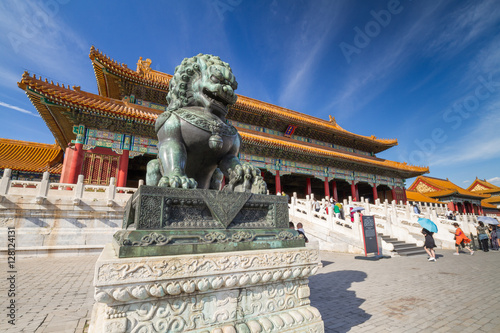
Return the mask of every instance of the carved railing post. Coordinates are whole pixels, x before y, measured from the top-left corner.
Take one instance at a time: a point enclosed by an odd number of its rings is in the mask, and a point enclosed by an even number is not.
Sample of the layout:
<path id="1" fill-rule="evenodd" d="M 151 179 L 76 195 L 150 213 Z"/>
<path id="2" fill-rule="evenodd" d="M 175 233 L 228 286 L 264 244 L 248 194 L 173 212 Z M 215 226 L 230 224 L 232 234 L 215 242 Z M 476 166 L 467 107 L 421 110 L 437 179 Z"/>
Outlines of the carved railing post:
<path id="1" fill-rule="evenodd" d="M 344 199 L 343 202 L 343 204 L 342 208 L 344 212 L 343 213 L 344 220 L 348 217 L 346 216 L 350 216 L 350 211 L 348 209 L 348 203 L 347 199 Z"/>
<path id="2" fill-rule="evenodd" d="M 142 179 L 140 179 L 138 184 L 138 188 L 143 185 L 144 185 L 144 180 Z"/>
<path id="3" fill-rule="evenodd" d="M 50 173 L 46 171 L 46 172 L 43 173 L 42 180 L 39 185 L 39 189 L 38 194 L 35 200 L 37 204 L 42 204 L 47 197 L 48 192 L 49 188 L 49 181 Z"/>
<path id="4" fill-rule="evenodd" d="M 112 207 L 114 202 L 116 190 L 116 181 L 115 177 L 111 177 L 110 179 L 110 183 L 107 190 L 108 194 L 107 199 L 107 205 L 108 207 Z"/>
<path id="5" fill-rule="evenodd" d="M 80 202 L 83 196 L 84 186 L 84 175 L 79 175 L 78 178 L 76 186 L 74 190 L 75 191 L 74 195 L 73 202 L 74 205 L 78 205 Z"/>
<path id="6" fill-rule="evenodd" d="M 2 179 L 0 181 L 0 202 L 2 201 L 4 197 L 8 194 L 10 187 L 11 180 L 11 176 L 12 170 L 10 169 L 5 169 L 3 175 Z"/>

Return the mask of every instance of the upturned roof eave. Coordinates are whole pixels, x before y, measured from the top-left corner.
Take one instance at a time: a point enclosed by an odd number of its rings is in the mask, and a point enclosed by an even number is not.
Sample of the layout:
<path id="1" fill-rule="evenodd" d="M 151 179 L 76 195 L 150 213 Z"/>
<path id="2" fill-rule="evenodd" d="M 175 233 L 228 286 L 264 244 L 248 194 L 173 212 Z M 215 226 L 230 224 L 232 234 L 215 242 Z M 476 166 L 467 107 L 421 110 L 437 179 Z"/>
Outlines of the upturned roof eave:
<path id="1" fill-rule="evenodd" d="M 379 139 L 373 136 L 369 137 L 350 132 L 342 128 L 337 124 L 298 112 L 242 95 L 238 95 L 238 100 L 233 107 L 240 108 L 250 107 L 252 111 L 264 114 L 269 114 L 280 119 L 288 121 L 292 124 L 303 124 L 308 127 L 317 128 L 329 131 L 338 135 L 354 139 L 359 140 L 365 144 L 372 147 L 373 152 L 378 153 L 398 145 L 397 139 Z M 115 75 L 118 75 L 124 79 L 139 81 L 148 86 L 155 89 L 160 89 L 166 92 L 168 91 L 168 85 L 163 82 L 158 82 L 153 79 L 142 76 L 136 71 L 132 70 L 123 64 L 119 63 L 100 52 L 92 46 L 89 56 L 93 62 L 98 61 L 103 66 L 112 70 Z M 106 91 L 106 87 L 101 87 L 99 91 Z M 98 79 L 98 86 L 103 84 Z M 97 71 L 95 65 L 93 70 Z M 165 73 L 161 73 L 166 75 L 171 76 Z M 96 71 L 96 79 L 98 75 Z"/>

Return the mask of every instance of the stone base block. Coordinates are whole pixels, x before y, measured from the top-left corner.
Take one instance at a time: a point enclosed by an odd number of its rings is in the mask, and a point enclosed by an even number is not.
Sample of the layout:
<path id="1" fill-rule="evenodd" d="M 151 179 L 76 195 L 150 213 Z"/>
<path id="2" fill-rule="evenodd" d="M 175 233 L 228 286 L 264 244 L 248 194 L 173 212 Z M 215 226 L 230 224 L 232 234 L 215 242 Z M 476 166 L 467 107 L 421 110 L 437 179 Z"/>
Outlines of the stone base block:
<path id="1" fill-rule="evenodd" d="M 310 305 L 309 296 L 308 277 L 316 273 L 320 265 L 318 249 L 300 248 L 248 251 L 188 255 L 133 258 L 118 258 L 108 243 L 97 261 L 94 282 L 96 303 L 93 310 L 89 332 L 197 332 L 201 333 L 256 332 L 324 332 L 323 322 L 317 309 Z"/>

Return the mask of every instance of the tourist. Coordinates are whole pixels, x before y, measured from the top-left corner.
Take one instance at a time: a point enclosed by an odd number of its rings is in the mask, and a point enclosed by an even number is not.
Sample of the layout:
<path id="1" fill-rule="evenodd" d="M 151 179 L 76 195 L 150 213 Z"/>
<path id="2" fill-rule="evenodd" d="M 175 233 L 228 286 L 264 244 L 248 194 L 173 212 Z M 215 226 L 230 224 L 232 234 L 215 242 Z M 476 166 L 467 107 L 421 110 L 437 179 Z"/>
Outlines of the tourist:
<path id="1" fill-rule="evenodd" d="M 303 235 L 304 238 L 306 243 L 308 243 L 308 239 L 305 234 L 305 231 L 304 231 L 302 223 L 298 223 L 297 226 L 297 230 L 300 235 Z"/>
<path id="2" fill-rule="evenodd" d="M 335 204 L 334 207 L 334 211 L 336 218 L 340 219 L 341 214 L 340 213 L 340 209 L 339 205 Z"/>
<path id="3" fill-rule="evenodd" d="M 493 225 L 491 225 L 489 226 L 490 230 L 490 235 L 491 245 L 491 249 L 495 251 L 498 251 L 500 247 L 500 239 L 498 239 L 498 230 L 497 226 Z"/>
<path id="4" fill-rule="evenodd" d="M 321 208 L 321 206 L 319 202 L 315 199 L 313 201 L 313 209 L 317 212 L 319 212 Z"/>
<path id="5" fill-rule="evenodd" d="M 449 220 L 452 220 L 453 218 L 453 211 L 451 211 L 449 207 L 448 209 L 447 207 L 446 216 Z"/>
<path id="6" fill-rule="evenodd" d="M 434 249 L 436 247 L 435 242 L 433 238 L 433 233 L 424 228 L 423 228 L 421 232 L 425 237 L 424 250 L 428 253 L 429 257 L 428 261 L 434 261 L 435 263 L 436 259 Z"/>
<path id="7" fill-rule="evenodd" d="M 470 249 L 470 245 L 469 245 L 471 241 L 464 233 L 460 228 L 458 223 L 453 223 L 453 225 L 456 229 L 455 232 L 451 231 L 450 232 L 455 234 L 455 242 L 456 251 L 453 255 L 459 255 L 459 248 L 461 247 L 467 249 L 470 253 L 472 256 L 474 253 L 474 251 Z"/>
<path id="8" fill-rule="evenodd" d="M 289 227 L 290 229 L 294 229 L 295 231 L 295 226 L 293 222 L 291 220 L 289 223 Z"/>
<path id="9" fill-rule="evenodd" d="M 338 206 L 340 213 L 340 217 L 343 221 L 345 219 L 344 214 L 343 206 L 341 202 L 337 202 L 336 205 L 337 206 Z"/>
<path id="10" fill-rule="evenodd" d="M 421 215 L 421 212 L 417 204 L 418 203 L 414 203 L 414 208 L 413 206 L 414 213 L 419 215 L 420 213 Z"/>
<path id="11" fill-rule="evenodd" d="M 489 248 L 488 244 L 490 237 L 489 233 L 489 229 L 485 226 L 483 222 L 479 221 L 478 224 L 480 224 L 476 228 L 479 241 L 481 243 L 481 247 L 483 251 L 484 252 L 488 252 Z"/>

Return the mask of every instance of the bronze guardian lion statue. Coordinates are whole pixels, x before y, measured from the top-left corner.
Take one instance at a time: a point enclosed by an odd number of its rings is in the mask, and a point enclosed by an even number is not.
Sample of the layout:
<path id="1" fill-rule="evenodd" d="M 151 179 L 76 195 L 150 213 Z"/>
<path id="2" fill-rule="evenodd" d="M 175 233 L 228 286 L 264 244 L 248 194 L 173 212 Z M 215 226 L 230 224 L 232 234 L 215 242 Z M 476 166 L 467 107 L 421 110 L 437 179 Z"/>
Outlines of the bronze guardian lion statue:
<path id="1" fill-rule="evenodd" d="M 224 191 L 249 192 L 263 194 L 267 193 L 267 187 L 257 168 L 247 163 L 241 163 L 238 157 L 241 141 L 241 137 L 236 129 L 226 123 L 228 107 L 236 102 L 237 96 L 234 92 L 237 88 L 237 83 L 229 65 L 216 56 L 200 54 L 191 58 L 187 58 L 177 67 L 169 85 L 169 92 L 167 96 L 168 107 L 166 111 L 157 118 L 155 128 L 159 141 L 158 148 L 158 157 L 147 164 L 146 185 L 186 188 L 219 189 L 224 175 L 229 183 L 224 187 Z"/>

